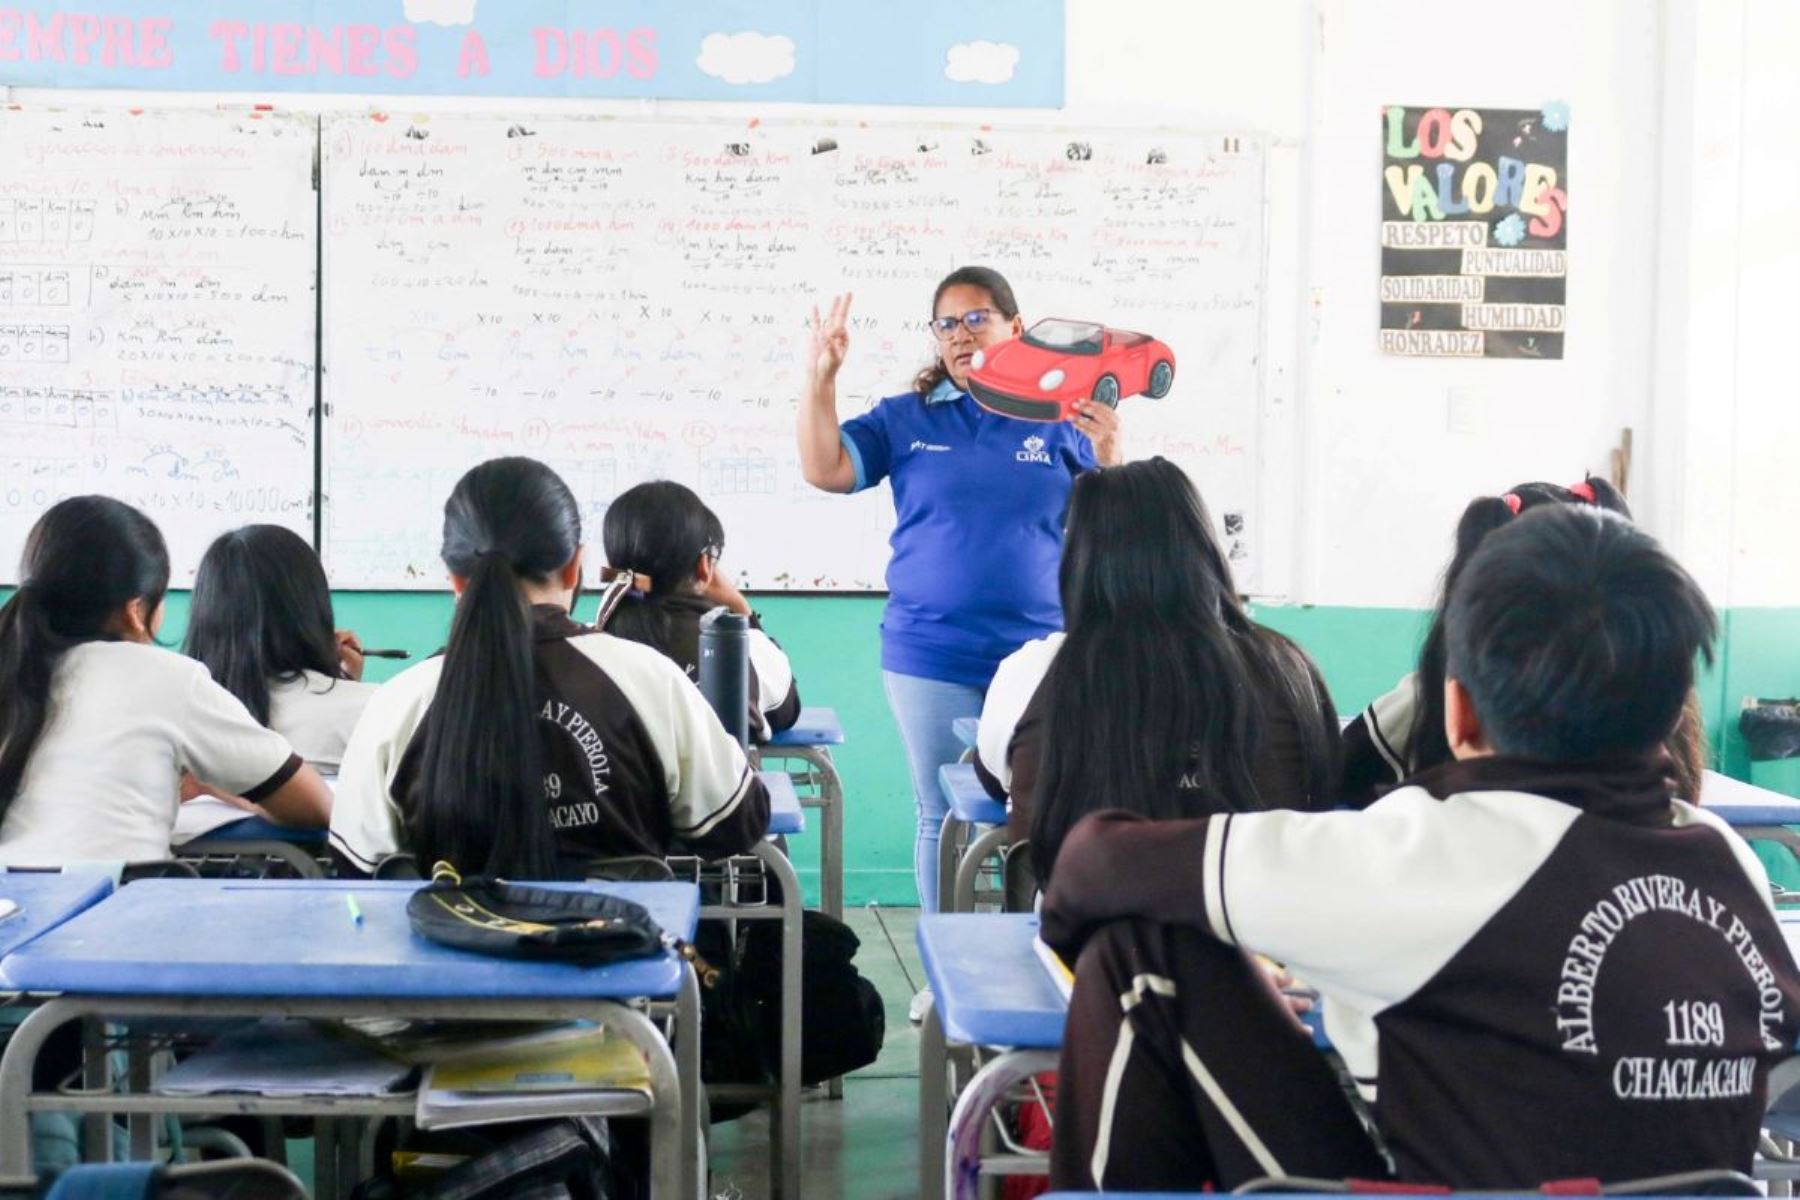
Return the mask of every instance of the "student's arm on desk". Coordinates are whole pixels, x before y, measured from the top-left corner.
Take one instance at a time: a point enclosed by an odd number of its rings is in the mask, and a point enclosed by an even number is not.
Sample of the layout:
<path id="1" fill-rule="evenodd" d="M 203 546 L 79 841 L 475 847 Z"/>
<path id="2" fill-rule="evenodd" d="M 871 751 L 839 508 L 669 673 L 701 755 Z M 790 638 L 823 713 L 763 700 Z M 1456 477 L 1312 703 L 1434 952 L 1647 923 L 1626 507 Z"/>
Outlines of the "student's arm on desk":
<path id="1" fill-rule="evenodd" d="M 1542 811 L 1516 812 L 1518 797 L 1436 799 L 1421 789 L 1405 787 L 1363 812 L 1306 813 L 1278 811 L 1152 823 L 1121 813 L 1099 813 L 1078 824 L 1064 843 L 1042 911 L 1042 937 L 1072 962 L 1087 939 L 1109 921 L 1132 918 L 1182 925 L 1281 962 L 1310 984 L 1353 998 L 1361 1010 L 1371 1014 L 1415 991 L 1510 898 L 1557 842 L 1563 806 L 1546 804 Z"/>
<path id="2" fill-rule="evenodd" d="M 331 790 L 312 766 L 303 764 L 297 772 L 283 784 L 257 802 L 263 813 L 276 824 L 297 829 L 327 829 L 330 823 L 333 799 Z"/>

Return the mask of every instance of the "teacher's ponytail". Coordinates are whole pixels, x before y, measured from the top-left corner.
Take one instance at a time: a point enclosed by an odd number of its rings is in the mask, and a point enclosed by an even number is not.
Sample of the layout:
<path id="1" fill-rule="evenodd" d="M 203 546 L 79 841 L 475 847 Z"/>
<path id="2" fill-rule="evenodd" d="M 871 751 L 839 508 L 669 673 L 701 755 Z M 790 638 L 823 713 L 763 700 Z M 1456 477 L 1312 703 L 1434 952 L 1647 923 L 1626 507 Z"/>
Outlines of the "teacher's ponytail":
<path id="1" fill-rule="evenodd" d="M 946 291 L 954 287 L 965 286 L 981 289 L 987 293 L 994 307 L 1004 319 L 1010 322 L 1019 315 L 1019 307 L 1010 283 L 997 271 L 989 267 L 972 265 L 958 268 L 942 279 L 935 289 L 929 315 L 935 318 L 937 305 Z M 926 396 L 949 376 L 940 358 L 934 354 L 932 361 L 917 374 L 912 387 L 920 396 Z"/>

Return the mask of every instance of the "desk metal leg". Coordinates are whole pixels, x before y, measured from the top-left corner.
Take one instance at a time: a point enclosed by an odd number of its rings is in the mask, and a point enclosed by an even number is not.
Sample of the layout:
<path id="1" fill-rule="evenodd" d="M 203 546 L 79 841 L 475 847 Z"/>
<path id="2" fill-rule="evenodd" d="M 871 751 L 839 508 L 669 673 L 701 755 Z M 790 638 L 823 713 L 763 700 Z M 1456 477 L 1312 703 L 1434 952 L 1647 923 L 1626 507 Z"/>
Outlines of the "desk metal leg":
<path id="1" fill-rule="evenodd" d="M 942 1200 L 944 1179 L 944 1157 L 948 1099 L 946 1093 L 947 1056 L 942 1024 L 934 1004 L 929 1002 L 922 1020 L 920 1036 L 919 1130 L 920 1150 L 919 1194 L 922 1200 Z"/>
<path id="2" fill-rule="evenodd" d="M 697 974 L 690 962 L 684 971 L 676 1005 L 675 1050 L 677 1073 L 681 1081 L 679 1141 L 683 1150 L 683 1181 L 681 1195 L 689 1200 L 702 1200 L 706 1181 L 705 1139 L 700 1115 L 703 1101 L 703 1086 L 701 1082 L 701 1001 Z"/>
<path id="3" fill-rule="evenodd" d="M 1009 830 L 1006 826 L 995 826 L 984 831 L 960 857 L 957 863 L 952 891 L 952 907 L 946 911 L 961 913 L 973 913 L 975 906 L 975 890 L 982 864 L 990 857 L 1002 852 L 1008 844 Z"/>
<path id="4" fill-rule="evenodd" d="M 965 824 L 952 813 L 945 816 L 941 825 L 938 852 L 938 911 L 944 913 L 954 912 L 954 882 L 958 860 L 957 847 Z"/>
<path id="5" fill-rule="evenodd" d="M 763 746 L 755 751 L 758 768 L 769 761 L 793 760 L 807 764 L 806 772 L 789 771 L 807 787 L 800 795 L 802 808 L 816 809 L 820 814 L 820 910 L 841 920 L 844 909 L 844 819 L 845 794 L 842 780 L 828 750 L 823 747 L 786 746 Z"/>
<path id="6" fill-rule="evenodd" d="M 82 1087 L 92 1095 L 111 1089 L 112 1082 L 109 1056 L 106 1044 L 106 1027 L 103 1021 L 89 1018 L 82 1021 L 83 1036 Z M 86 1114 L 81 1120 L 83 1161 L 91 1163 L 109 1163 L 112 1157 L 111 1121 L 103 1114 Z"/>
<path id="7" fill-rule="evenodd" d="M 941 1183 L 943 1200 L 975 1200 L 979 1196 L 984 1164 L 982 1153 L 983 1134 L 990 1116 L 1019 1083 L 1037 1074 L 1057 1068 L 1059 1055 L 1053 1051 L 1013 1051 L 1001 1054 L 978 1071 L 958 1098 L 940 1149 L 945 1158 Z M 1041 1167 L 1033 1160 L 1016 1160 L 1033 1172 Z"/>
<path id="8" fill-rule="evenodd" d="M 801 1099 L 803 910 L 799 884 L 790 864 L 773 846 L 763 842 L 755 851 L 778 881 L 782 893 L 781 1051 L 777 1101 L 772 1122 L 777 1149 L 774 1196 L 796 1199 L 800 1196 L 801 1148 L 800 1111 Z"/>

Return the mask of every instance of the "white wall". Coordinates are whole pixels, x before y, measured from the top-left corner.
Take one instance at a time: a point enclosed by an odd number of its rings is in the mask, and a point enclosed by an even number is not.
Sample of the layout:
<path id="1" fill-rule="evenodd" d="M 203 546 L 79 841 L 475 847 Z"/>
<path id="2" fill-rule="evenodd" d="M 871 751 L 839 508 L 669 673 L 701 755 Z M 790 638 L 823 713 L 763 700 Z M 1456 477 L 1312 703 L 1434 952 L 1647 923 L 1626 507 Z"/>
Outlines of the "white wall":
<path id="1" fill-rule="evenodd" d="M 1719 602 L 1800 603 L 1800 556 L 1784 552 L 1800 514 L 1795 453 L 1800 414 L 1791 347 L 1800 333 L 1794 282 L 1800 262 L 1800 132 L 1792 122 L 1800 100 L 1800 7 L 1791 0 L 1583 0 L 1558 6 L 1554 24 L 1465 0 L 1425 8 L 1406 0 L 1068 0 L 1068 102 L 1057 123 L 1136 124 L 1260 132 L 1270 138 L 1263 451 L 1264 591 L 1318 604 L 1418 606 L 1428 604 L 1456 516 L 1469 498 L 1526 479 L 1575 480 L 1585 469 L 1603 473 L 1622 427 L 1638 434 L 1631 496 L 1643 520 L 1691 560 Z M 1531 107 L 1556 98 L 1571 104 L 1569 333 L 1563 362 L 1439 361 L 1384 357 L 1376 348 L 1381 107 L 1391 103 Z M 735 112 L 733 106 L 529 101 L 532 110 Z M 170 104 L 169 95 L 13 93 L 10 100 Z M 288 97 L 294 105 L 403 107 L 388 99 Z M 520 103 L 431 99 L 420 107 L 515 110 Z"/>

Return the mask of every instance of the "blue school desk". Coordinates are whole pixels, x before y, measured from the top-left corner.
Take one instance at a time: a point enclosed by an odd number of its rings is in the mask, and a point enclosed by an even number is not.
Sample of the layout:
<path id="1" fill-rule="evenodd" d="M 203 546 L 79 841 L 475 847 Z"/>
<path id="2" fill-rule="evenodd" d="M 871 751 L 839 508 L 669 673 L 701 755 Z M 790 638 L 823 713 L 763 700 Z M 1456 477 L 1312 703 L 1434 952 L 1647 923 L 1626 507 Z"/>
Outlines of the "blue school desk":
<path id="1" fill-rule="evenodd" d="M 289 864 L 300 878 L 316 879 L 325 877 L 317 857 L 326 850 L 327 830 L 306 830 L 283 827 L 261 816 L 246 815 L 243 819 L 220 826 L 173 849 L 177 858 L 193 860 L 232 860 L 277 859 Z"/>
<path id="2" fill-rule="evenodd" d="M 113 891 L 112 878 L 102 874 L 47 872 L 0 872 L 0 897 L 18 904 L 18 912 L 0 922 L 0 956 L 8 955 L 103 900 Z M 0 964 L 0 986 L 10 990 L 18 990 L 6 977 Z"/>
<path id="3" fill-rule="evenodd" d="M 804 765 L 788 772 L 795 782 L 805 787 L 800 804 L 820 809 L 820 908 L 833 917 L 842 918 L 844 861 L 843 822 L 845 795 L 842 780 L 835 767 L 829 748 L 845 744 L 845 733 L 835 710 L 827 707 L 803 707 L 794 727 L 774 735 L 766 745 L 752 747 L 752 756 L 761 766 L 773 762 L 792 762 Z M 834 1085 L 833 1096 L 840 1094 Z"/>
<path id="4" fill-rule="evenodd" d="M 939 847 L 939 911 L 944 912 L 965 912 L 973 910 L 975 886 L 982 864 L 1007 846 L 1007 808 L 1003 802 L 993 799 L 982 784 L 971 762 L 941 765 L 937 776 L 948 810 L 941 828 Z M 965 850 L 962 845 L 965 839 L 971 839 Z"/>
<path id="5" fill-rule="evenodd" d="M 571 1111 L 647 1116 L 651 1125 L 652 1195 L 661 1198 L 697 1195 L 700 1168 L 698 986 L 692 968 L 675 954 L 601 967 L 501 959 L 442 947 L 413 935 L 404 908 L 417 883 L 312 881 L 151 880 L 134 883 L 5 958 L 0 967 L 22 989 L 61 993 L 25 1018 L 0 1058 L 0 1184 L 15 1185 L 30 1181 L 29 1112 L 226 1113 L 352 1117 L 411 1114 L 413 1096 L 275 1099 L 243 1095 L 171 1098 L 150 1094 L 32 1093 L 31 1071 L 47 1034 L 70 1019 L 254 1017 L 597 1020 L 635 1044 L 647 1056 L 652 1086 L 651 1098 L 571 1098 Z M 643 903 L 667 932 L 691 937 L 700 911 L 696 887 L 676 884 L 606 884 L 598 889 Z M 343 1188 L 342 1168 L 355 1161 L 353 1144 L 343 1160 L 322 1162 L 321 1195 Z M 673 1050 L 653 1020 L 672 1017 L 678 1032 Z M 353 922 L 345 895 L 354 895 L 365 919 Z"/>
<path id="6" fill-rule="evenodd" d="M 760 771 L 758 775 L 768 791 L 770 799 L 770 819 L 768 827 L 769 834 L 780 836 L 798 835 L 805 832 L 805 821 L 801 801 L 791 777 L 783 771 Z"/>
<path id="7" fill-rule="evenodd" d="M 1749 829 L 1800 825 L 1800 800 L 1707 770 L 1703 778 L 1701 806 L 1741 831 Z"/>
<path id="8" fill-rule="evenodd" d="M 1038 1073 L 1056 1068 L 1066 1016 L 1066 1003 L 1032 949 L 1039 922 L 1032 914 L 964 914 L 922 915 L 917 926 L 917 943 L 933 999 L 922 1023 L 920 1043 L 920 1195 L 930 1200 L 978 1196 L 982 1174 L 1042 1174 L 1046 1168 L 1043 1154 L 982 1154 L 992 1112 L 1015 1088 Z M 1005 1048 L 977 1071 L 956 1099 L 954 1112 L 947 1115 L 948 1046 Z"/>

